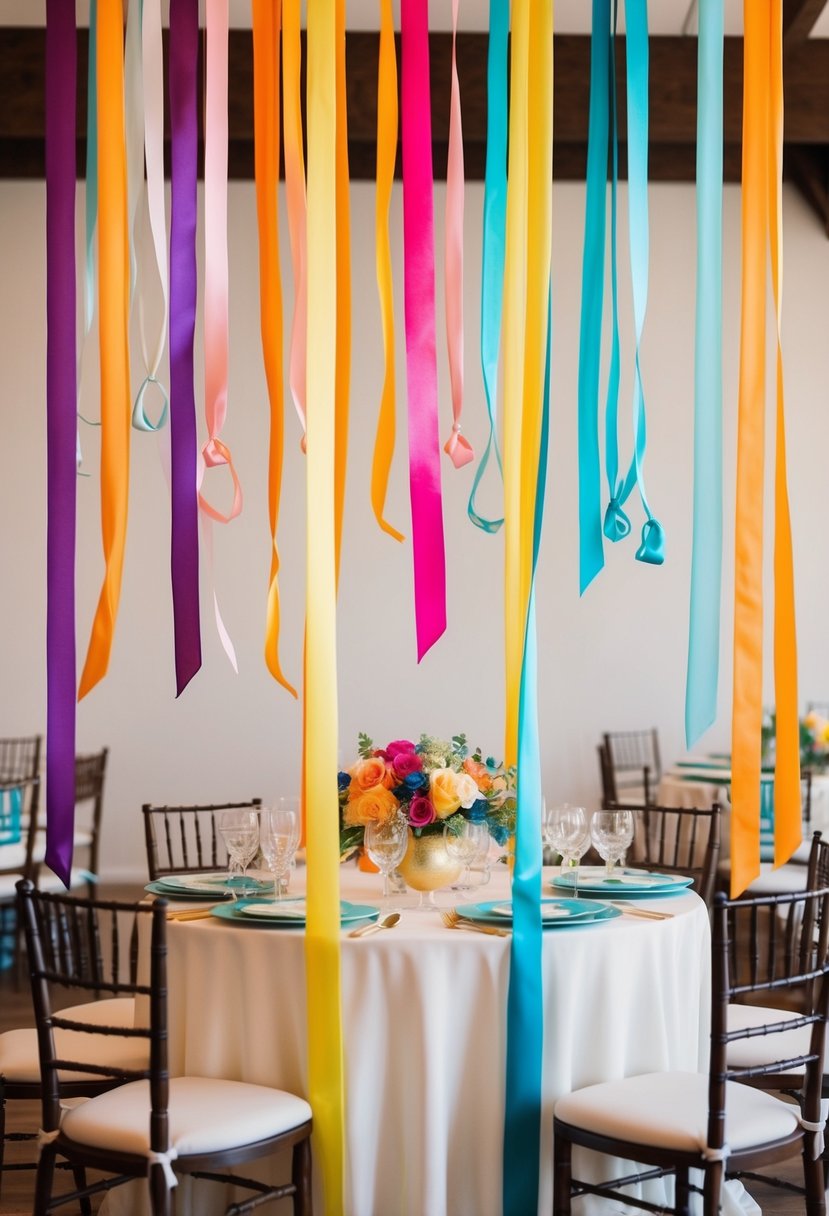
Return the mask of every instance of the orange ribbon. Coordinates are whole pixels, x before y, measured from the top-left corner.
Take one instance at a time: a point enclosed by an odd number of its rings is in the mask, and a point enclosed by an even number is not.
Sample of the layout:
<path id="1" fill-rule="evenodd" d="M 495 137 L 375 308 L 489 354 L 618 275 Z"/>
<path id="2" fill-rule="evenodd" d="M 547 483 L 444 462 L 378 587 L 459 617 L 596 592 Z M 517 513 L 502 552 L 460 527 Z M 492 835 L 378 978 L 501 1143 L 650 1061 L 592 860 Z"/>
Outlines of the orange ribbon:
<path id="1" fill-rule="evenodd" d="M 123 10 L 121 0 L 99 0 L 96 69 L 98 99 L 99 147 L 99 316 L 101 396 L 101 513 L 105 572 L 78 694 L 80 700 L 102 679 L 108 669 L 120 597 L 127 524 L 129 487 L 130 381 L 127 319 L 129 289 L 123 49 Z"/>
<path id="2" fill-rule="evenodd" d="M 775 863 L 786 861 L 801 840 L 796 659 L 792 559 L 786 480 L 782 357 L 779 338 L 781 297 L 780 183 L 782 124 L 782 23 L 779 0 L 768 7 L 744 0 L 744 57 L 742 216 L 742 289 L 735 562 L 734 659 L 732 754 L 731 894 L 739 895 L 760 872 L 761 723 L 762 719 L 764 436 L 765 412 L 766 264 L 767 240 L 771 234 L 772 273 L 778 326 L 777 371 L 777 441 L 775 487 L 775 684 L 778 742 L 775 784 Z"/>
<path id="3" fill-rule="evenodd" d="M 389 214 L 398 138 L 397 68 L 392 0 L 380 0 L 380 31 L 378 78 L 376 184 L 375 224 L 376 230 L 376 273 L 380 303 L 384 350 L 384 377 L 374 450 L 371 481 L 371 499 L 373 511 L 381 529 L 399 542 L 404 536 L 383 517 L 396 437 L 395 395 L 394 309 L 389 228 Z"/>
<path id="4" fill-rule="evenodd" d="M 282 23 L 283 87 L 283 115 L 285 187 L 294 288 L 294 304 L 290 336 L 289 381 L 296 411 L 302 427 L 301 448 L 305 450 L 306 347 L 307 335 L 306 193 L 301 104 L 301 63 L 300 0 L 284 0 Z"/>
<path id="5" fill-rule="evenodd" d="M 268 495 L 269 523 L 272 543 L 267 606 L 265 658 L 269 670 L 276 680 L 296 698 L 297 692 L 283 674 L 279 659 L 280 602 L 278 580 L 280 561 L 276 538 L 280 504 L 284 447 L 283 316 L 279 254 L 277 193 L 279 169 L 280 104 L 279 95 L 279 44 L 280 0 L 253 0 L 252 14 L 253 28 L 255 169 L 259 249 L 261 335 L 270 410 Z"/>

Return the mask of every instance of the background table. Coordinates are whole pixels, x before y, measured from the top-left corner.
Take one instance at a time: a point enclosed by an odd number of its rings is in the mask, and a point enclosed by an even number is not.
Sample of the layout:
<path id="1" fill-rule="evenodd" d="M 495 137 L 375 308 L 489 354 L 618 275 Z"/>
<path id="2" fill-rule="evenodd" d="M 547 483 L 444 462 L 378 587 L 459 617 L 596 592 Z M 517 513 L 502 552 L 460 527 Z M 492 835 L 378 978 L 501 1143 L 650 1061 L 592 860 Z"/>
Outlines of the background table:
<path id="1" fill-rule="evenodd" d="M 361 940 L 342 937 L 342 989 L 346 1076 L 346 1211 L 349 1216 L 499 1216 L 501 1208 L 506 1006 L 510 939 L 444 929 L 437 913 L 409 911 L 398 927 Z M 662 923 L 624 917 L 593 927 L 546 930 L 544 938 L 545 1031 L 540 1211 L 547 1216 L 552 1206 L 552 1117 L 555 1100 L 563 1093 L 594 1082 L 659 1069 L 697 1070 L 707 1060 L 710 958 L 707 909 L 694 894 L 657 902 L 675 917 Z M 172 1070 L 274 1085 L 307 1095 L 304 939 L 302 932 L 240 927 L 213 919 L 169 924 L 170 1046 Z M 347 868 L 342 875 L 343 897 L 376 903 L 381 879 Z M 140 1211 L 143 1187 L 110 1196 L 108 1213 Z M 508 876 L 501 872 L 475 898 L 508 897 Z M 199 1216 L 215 1210 L 203 1189 L 189 1208 Z M 585 1159 L 594 1178 L 603 1161 L 590 1153 Z M 438 895 L 444 905 L 458 899 L 449 892 Z"/>

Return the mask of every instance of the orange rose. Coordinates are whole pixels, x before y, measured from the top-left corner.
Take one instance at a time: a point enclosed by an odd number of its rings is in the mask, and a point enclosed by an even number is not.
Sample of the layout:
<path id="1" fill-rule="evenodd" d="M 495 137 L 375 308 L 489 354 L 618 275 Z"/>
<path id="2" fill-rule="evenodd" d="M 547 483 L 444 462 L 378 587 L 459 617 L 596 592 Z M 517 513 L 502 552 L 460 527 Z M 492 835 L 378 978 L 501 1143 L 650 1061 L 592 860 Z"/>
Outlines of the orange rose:
<path id="1" fill-rule="evenodd" d="M 442 768 L 431 771 L 430 779 L 430 794 L 432 803 L 435 809 L 436 816 L 440 819 L 446 818 L 457 811 L 461 805 L 461 798 L 458 791 L 457 774 L 450 768 Z"/>
<path id="2" fill-rule="evenodd" d="M 483 764 L 471 758 L 466 758 L 463 762 L 462 769 L 474 779 L 480 791 L 485 794 L 491 790 L 493 783 L 487 767 Z"/>
<path id="3" fill-rule="evenodd" d="M 364 826 L 370 822 L 386 822 L 392 818 L 399 805 L 398 799 L 385 787 L 379 785 L 363 793 L 351 796 L 345 807 L 344 814 L 345 823 L 349 826 Z"/>
<path id="4" fill-rule="evenodd" d="M 383 759 L 377 756 L 358 761 L 350 770 L 352 779 L 349 789 L 349 794 L 352 798 L 380 786 L 390 789 L 396 784 L 395 778 L 386 765 Z"/>

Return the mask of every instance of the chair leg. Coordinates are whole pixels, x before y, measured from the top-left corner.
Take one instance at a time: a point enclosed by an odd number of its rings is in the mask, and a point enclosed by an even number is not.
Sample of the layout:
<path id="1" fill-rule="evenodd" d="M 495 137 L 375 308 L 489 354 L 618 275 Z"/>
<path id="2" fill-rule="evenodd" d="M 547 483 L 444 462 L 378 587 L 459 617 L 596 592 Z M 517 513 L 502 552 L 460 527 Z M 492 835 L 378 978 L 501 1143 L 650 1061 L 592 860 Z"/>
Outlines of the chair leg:
<path id="1" fill-rule="evenodd" d="M 690 1216 L 690 1205 L 689 1172 L 688 1168 L 677 1168 L 675 1172 L 675 1208 L 676 1216 Z"/>
<path id="2" fill-rule="evenodd" d="M 2 1077 L 0 1077 L 0 1199 L 2 1196 L 2 1187 L 4 1160 L 5 1138 L 5 1120 L 6 1110 L 5 1089 Z"/>
<path id="3" fill-rule="evenodd" d="M 814 1140 L 812 1135 L 808 1135 L 804 1138 L 803 1149 L 804 1183 L 806 1194 L 806 1216 L 825 1216 L 826 1210 L 824 1170 L 824 1163 L 821 1158 L 815 1159 L 812 1154 L 810 1141 Z"/>
<path id="4" fill-rule="evenodd" d="M 148 1181 L 150 1194 L 150 1204 L 152 1216 L 172 1216 L 172 1199 L 163 1168 L 159 1165 L 150 1166 Z"/>
<path id="5" fill-rule="evenodd" d="M 85 1169 L 82 1165 L 75 1164 L 71 1167 L 75 1186 L 78 1191 L 85 1191 L 87 1185 Z M 92 1208 L 89 1196 L 84 1195 L 79 1201 L 81 1216 L 92 1216 Z"/>
<path id="6" fill-rule="evenodd" d="M 306 1137 L 294 1146 L 292 1157 L 292 1181 L 296 1189 L 293 1199 L 293 1206 L 294 1216 L 312 1216 L 313 1206 L 310 1138 Z"/>
<path id="7" fill-rule="evenodd" d="M 703 1206 L 703 1216 L 719 1216 L 723 1175 L 723 1163 L 719 1161 L 710 1164 L 705 1168 Z"/>
<path id="8" fill-rule="evenodd" d="M 570 1216 L 571 1210 L 571 1175 L 572 1143 L 559 1133 L 554 1136 L 554 1191 L 553 1216 Z"/>
<path id="9" fill-rule="evenodd" d="M 38 1161 L 33 1216 L 47 1216 L 49 1202 L 51 1198 L 55 1161 L 56 1151 L 53 1145 L 43 1145 Z"/>

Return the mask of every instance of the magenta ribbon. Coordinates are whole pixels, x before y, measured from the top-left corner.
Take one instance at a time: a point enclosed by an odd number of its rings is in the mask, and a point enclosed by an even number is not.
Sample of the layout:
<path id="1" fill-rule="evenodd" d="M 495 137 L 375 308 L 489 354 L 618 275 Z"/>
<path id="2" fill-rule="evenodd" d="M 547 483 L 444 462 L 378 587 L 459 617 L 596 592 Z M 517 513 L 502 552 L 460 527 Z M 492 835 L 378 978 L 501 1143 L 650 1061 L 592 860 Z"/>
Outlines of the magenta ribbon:
<path id="1" fill-rule="evenodd" d="M 404 288 L 408 402 L 409 472 L 412 521 L 417 652 L 419 662 L 446 629 L 446 583 L 438 421 L 435 322 L 435 288 L 432 161 L 428 25 L 428 0 L 401 0 L 402 65 L 402 126 L 404 235 Z"/>
<path id="2" fill-rule="evenodd" d="M 47 563 L 47 746 L 46 750 L 47 864 L 68 887 L 72 868 L 75 797 L 76 664 L 75 629 L 76 426 L 77 420 L 75 209 L 76 137 L 76 41 L 75 6 L 60 0 L 46 0 L 46 40 L 45 123 L 47 218 Z"/>
<path id="3" fill-rule="evenodd" d="M 194 341 L 197 293 L 196 247 L 197 200 L 197 114 L 198 0 L 176 0 L 170 12 L 169 71 L 171 154 L 170 320 L 169 325 L 170 367 L 171 496 L 172 500 L 171 560 L 177 697 L 201 667 L 199 580 L 196 411 L 194 385 Z"/>

